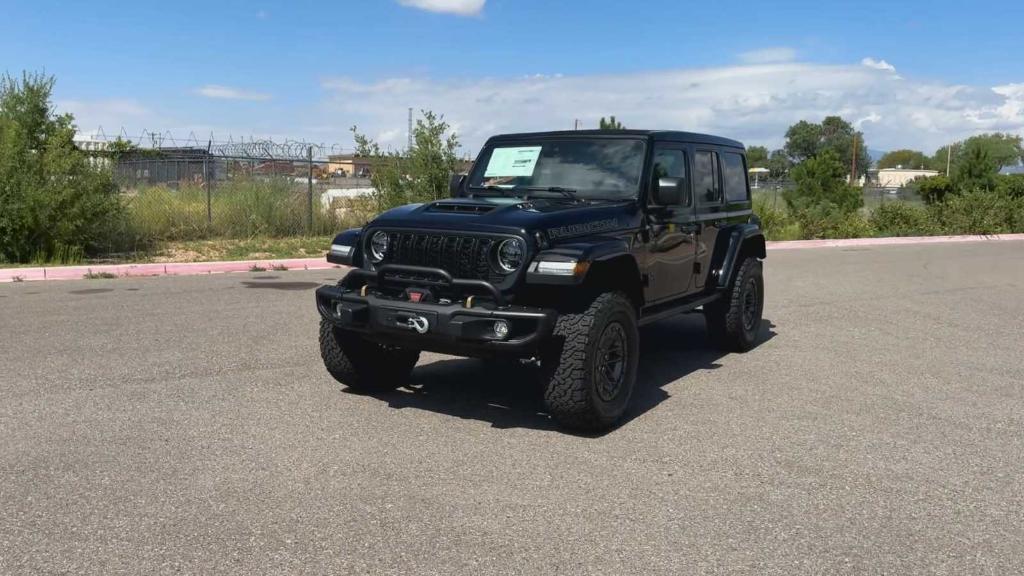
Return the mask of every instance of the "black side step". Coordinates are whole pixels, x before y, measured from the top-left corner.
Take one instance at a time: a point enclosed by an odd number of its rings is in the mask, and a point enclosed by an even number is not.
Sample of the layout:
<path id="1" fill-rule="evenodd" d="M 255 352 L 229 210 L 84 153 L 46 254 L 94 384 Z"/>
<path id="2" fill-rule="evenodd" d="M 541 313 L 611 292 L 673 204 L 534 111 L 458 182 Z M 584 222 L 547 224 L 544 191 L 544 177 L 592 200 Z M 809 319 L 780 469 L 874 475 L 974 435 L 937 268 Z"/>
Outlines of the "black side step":
<path id="1" fill-rule="evenodd" d="M 642 310 L 638 325 L 642 326 L 673 316 L 689 312 L 705 304 L 712 302 L 720 297 L 720 293 L 714 293 L 710 294 L 703 294 L 696 297 L 687 297 L 652 306 Z"/>

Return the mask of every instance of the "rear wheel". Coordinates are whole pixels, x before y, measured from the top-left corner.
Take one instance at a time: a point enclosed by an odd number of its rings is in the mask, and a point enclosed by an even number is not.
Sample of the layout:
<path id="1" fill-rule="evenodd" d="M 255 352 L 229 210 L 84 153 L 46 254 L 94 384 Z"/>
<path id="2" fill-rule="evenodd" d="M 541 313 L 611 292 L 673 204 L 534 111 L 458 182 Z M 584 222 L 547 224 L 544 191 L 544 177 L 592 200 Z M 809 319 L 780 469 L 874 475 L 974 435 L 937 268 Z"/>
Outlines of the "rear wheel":
<path id="1" fill-rule="evenodd" d="M 757 258 L 749 257 L 743 261 L 728 290 L 720 299 L 704 307 L 704 313 L 710 338 L 714 344 L 726 350 L 744 352 L 754 347 L 760 335 L 764 300 L 764 287 L 762 264 Z"/>
<path id="2" fill-rule="evenodd" d="M 367 340 L 357 334 L 336 329 L 329 321 L 321 320 L 319 337 L 321 353 L 326 369 L 335 379 L 353 390 L 361 392 L 378 392 L 394 389 L 406 383 L 419 357 L 419 351 L 381 345 Z"/>
<path id="3" fill-rule="evenodd" d="M 566 427 L 584 430 L 601 430 L 609 427 L 619 420 L 628 406 L 635 384 L 639 353 L 637 321 L 632 302 L 622 293 L 605 293 L 600 295 L 583 312 L 562 314 L 558 319 L 549 348 L 542 360 L 543 373 L 545 380 L 545 404 L 552 417 Z"/>

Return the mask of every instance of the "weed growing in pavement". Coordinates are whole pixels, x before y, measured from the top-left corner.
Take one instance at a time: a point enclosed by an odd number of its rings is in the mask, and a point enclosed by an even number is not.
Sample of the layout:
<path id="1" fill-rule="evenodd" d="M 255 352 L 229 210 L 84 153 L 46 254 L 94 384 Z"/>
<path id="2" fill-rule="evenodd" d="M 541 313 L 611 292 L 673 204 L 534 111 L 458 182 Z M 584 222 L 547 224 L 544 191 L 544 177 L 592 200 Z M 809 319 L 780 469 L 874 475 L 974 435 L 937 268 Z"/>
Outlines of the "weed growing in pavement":
<path id="1" fill-rule="evenodd" d="M 116 274 L 108 272 L 94 272 L 90 270 L 85 274 L 83 276 L 84 279 L 113 279 L 118 278 Z"/>

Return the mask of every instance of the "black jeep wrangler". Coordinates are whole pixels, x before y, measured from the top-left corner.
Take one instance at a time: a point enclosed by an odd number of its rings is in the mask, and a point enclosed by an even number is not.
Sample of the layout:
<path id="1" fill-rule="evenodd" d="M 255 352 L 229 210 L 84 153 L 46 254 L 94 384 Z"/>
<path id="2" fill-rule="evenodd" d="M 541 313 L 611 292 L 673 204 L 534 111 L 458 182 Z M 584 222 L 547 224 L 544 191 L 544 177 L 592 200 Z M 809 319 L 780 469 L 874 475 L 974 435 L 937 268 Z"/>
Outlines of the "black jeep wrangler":
<path id="1" fill-rule="evenodd" d="M 452 177 L 450 199 L 398 207 L 382 214 L 363 228 L 345 231 L 334 238 L 328 261 L 354 267 L 339 284 L 317 289 L 321 352 L 328 371 L 343 384 L 360 391 L 390 390 L 406 382 L 422 350 L 464 356 L 532 359 L 539 362 L 547 411 L 566 427 L 595 430 L 612 426 L 626 410 L 635 385 L 639 356 L 639 326 L 681 313 L 702 309 L 712 341 L 728 350 L 745 351 L 755 345 L 760 331 L 764 291 L 761 260 L 766 256 L 764 236 L 752 211 L 743 144 L 729 139 L 686 132 L 625 130 L 533 133 L 496 136 L 487 142 L 469 174 Z"/>

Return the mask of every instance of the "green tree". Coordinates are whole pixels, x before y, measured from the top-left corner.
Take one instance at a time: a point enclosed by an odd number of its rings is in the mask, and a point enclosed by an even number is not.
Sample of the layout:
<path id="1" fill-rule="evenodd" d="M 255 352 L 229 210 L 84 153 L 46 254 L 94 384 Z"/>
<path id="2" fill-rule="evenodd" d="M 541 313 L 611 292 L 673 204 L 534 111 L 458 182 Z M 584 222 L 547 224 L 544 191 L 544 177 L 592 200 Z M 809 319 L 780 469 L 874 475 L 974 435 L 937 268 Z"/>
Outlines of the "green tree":
<path id="1" fill-rule="evenodd" d="M 50 100 L 55 79 L 46 75 L 24 73 L 19 80 L 7 75 L 0 79 L 0 212 L 0 260 L 15 262 L 61 260 L 72 260 L 97 248 L 109 239 L 109 231 L 122 223 L 123 207 L 109 171 L 92 165 L 74 143 L 75 126 L 71 114 L 56 114 Z"/>
<path id="2" fill-rule="evenodd" d="M 746 156 L 748 168 L 752 168 L 756 167 L 761 168 L 767 168 L 769 161 L 769 153 L 767 148 L 763 146 L 749 146 L 746 151 Z"/>
<path id="3" fill-rule="evenodd" d="M 946 173 L 947 161 L 950 165 L 950 175 L 955 176 L 961 164 L 972 154 L 972 150 L 978 149 L 984 150 L 993 164 L 995 173 L 1005 167 L 1016 165 L 1024 160 L 1024 147 L 1021 136 L 996 132 L 973 136 L 964 141 L 954 143 L 950 146 L 944 146 L 938 149 L 933 156 L 931 164 L 932 168 Z M 948 153 L 951 147 L 952 153 Z"/>
<path id="4" fill-rule="evenodd" d="M 848 185 L 846 181 L 847 173 L 837 154 L 829 149 L 818 155 L 808 159 L 794 167 L 790 172 L 796 187 L 785 192 L 784 197 L 790 210 L 796 214 L 823 207 L 845 214 L 853 213 L 863 206 L 863 196 L 859 190 Z"/>
<path id="5" fill-rule="evenodd" d="M 876 165 L 878 169 L 895 168 L 901 167 L 907 169 L 927 169 L 931 164 L 931 159 L 922 152 L 908 149 L 902 149 L 888 152 L 879 159 Z"/>
<path id="6" fill-rule="evenodd" d="M 869 223 L 858 213 L 863 204 L 863 198 L 860 190 L 846 183 L 847 171 L 834 151 L 827 150 L 814 157 L 807 159 L 794 167 L 790 173 L 797 187 L 784 191 L 783 196 L 789 211 L 797 222 L 804 237 L 812 238 L 857 237 L 869 234 Z"/>
<path id="7" fill-rule="evenodd" d="M 961 192 L 975 190 L 991 190 L 995 188 L 997 174 L 999 169 L 997 161 L 993 158 L 987 147 L 980 145 L 969 146 L 965 145 L 965 154 L 958 164 L 953 177 L 954 187 Z"/>
<path id="8" fill-rule="evenodd" d="M 621 122 L 617 121 L 615 116 L 613 115 L 606 120 L 603 116 L 599 122 L 599 130 L 624 130 L 625 126 Z"/>
<path id="9" fill-rule="evenodd" d="M 383 210 L 410 203 L 425 202 L 447 197 L 450 176 L 455 172 L 459 161 L 457 154 L 459 145 L 457 135 L 450 132 L 450 125 L 439 115 L 424 109 L 413 130 L 413 147 L 405 152 L 384 152 L 378 144 L 359 132 L 357 127 L 352 128 L 356 146 L 356 155 L 373 159 L 371 181 L 376 191 L 373 197 L 379 209 Z"/>
<path id="10" fill-rule="evenodd" d="M 792 162 L 783 149 L 778 149 L 771 152 L 767 167 L 769 169 L 771 177 L 777 179 L 784 177 L 792 167 Z"/>
<path id="11" fill-rule="evenodd" d="M 819 124 L 808 122 L 803 120 L 791 126 L 786 133 L 785 151 L 794 163 L 799 163 L 828 151 L 835 153 L 839 162 L 846 167 L 847 175 L 853 164 L 856 144 L 856 161 L 855 172 L 858 177 L 866 172 L 871 164 L 863 134 L 855 130 L 850 123 L 838 116 L 828 116 Z"/>

